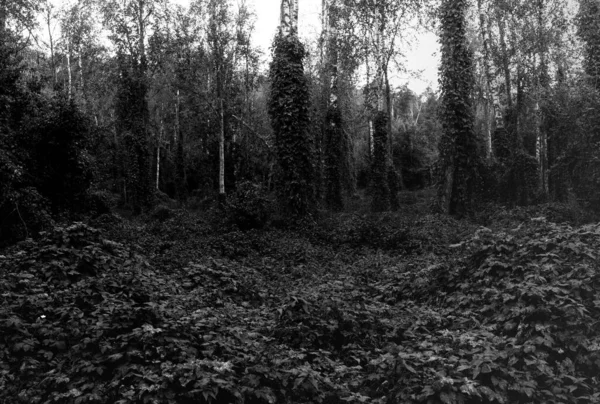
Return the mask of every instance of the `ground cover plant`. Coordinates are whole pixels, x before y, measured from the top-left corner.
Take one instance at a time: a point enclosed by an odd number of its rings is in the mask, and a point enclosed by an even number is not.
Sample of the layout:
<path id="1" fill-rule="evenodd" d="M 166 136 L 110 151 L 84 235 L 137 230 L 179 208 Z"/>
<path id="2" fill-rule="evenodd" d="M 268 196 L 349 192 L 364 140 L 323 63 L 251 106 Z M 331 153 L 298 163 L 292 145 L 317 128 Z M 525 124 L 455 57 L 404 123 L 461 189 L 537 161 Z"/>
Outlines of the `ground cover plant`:
<path id="1" fill-rule="evenodd" d="M 242 231 L 233 222 L 176 210 L 167 218 L 129 221 L 107 214 L 88 224 L 78 223 L 63 226 L 4 250 L 0 256 L 0 402 L 67 403 L 459 403 L 587 403 L 600 401 L 597 376 L 600 372 L 599 276 L 600 225 L 557 224 L 543 217 L 521 220 L 518 209 L 510 222 L 508 212 L 490 228 L 431 214 L 408 218 L 343 214 L 285 229 L 267 228 Z"/>

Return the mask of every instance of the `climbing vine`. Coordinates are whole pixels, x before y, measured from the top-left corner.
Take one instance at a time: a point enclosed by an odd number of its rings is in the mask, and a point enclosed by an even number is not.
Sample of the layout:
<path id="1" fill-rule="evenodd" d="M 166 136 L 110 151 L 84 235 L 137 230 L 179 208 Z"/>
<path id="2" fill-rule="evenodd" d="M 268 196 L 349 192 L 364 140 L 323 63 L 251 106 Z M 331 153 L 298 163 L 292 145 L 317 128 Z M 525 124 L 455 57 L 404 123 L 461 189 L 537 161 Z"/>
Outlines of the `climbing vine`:
<path id="1" fill-rule="evenodd" d="M 123 167 L 125 179 L 123 193 L 125 201 L 130 203 L 135 213 L 140 213 L 142 209 L 150 205 L 153 191 L 152 184 L 148 138 L 147 134 L 148 116 L 148 108 L 146 99 L 147 87 L 142 74 L 136 69 L 130 69 L 130 64 L 121 58 L 121 74 L 116 103 L 117 121 L 117 132 L 122 138 L 123 144 Z"/>
<path id="2" fill-rule="evenodd" d="M 372 195 L 371 211 L 375 212 L 381 212 L 389 210 L 390 206 L 390 190 L 388 182 L 387 149 L 388 123 L 388 118 L 387 113 L 383 111 L 379 111 L 376 115 L 373 123 L 374 127 L 373 142 L 373 156 L 371 172 L 372 177 L 371 181 Z"/>
<path id="3" fill-rule="evenodd" d="M 282 36 L 278 35 L 274 42 L 274 54 L 270 69 L 271 90 L 268 108 L 272 126 L 275 134 L 275 143 L 278 165 L 277 192 L 280 205 L 285 212 L 298 216 L 302 216 L 310 213 L 314 206 L 314 191 L 313 182 L 314 178 L 312 158 L 312 143 L 308 133 L 309 121 L 309 90 L 308 83 L 303 71 L 303 60 L 306 54 L 304 47 L 295 35 Z"/>
<path id="4" fill-rule="evenodd" d="M 344 154 L 343 147 L 344 141 L 343 136 L 341 111 L 337 108 L 330 106 L 327 112 L 327 124 L 325 136 L 325 147 L 326 153 L 325 158 L 326 180 L 326 201 L 328 205 L 332 210 L 339 211 L 343 210 L 342 187 L 342 168 L 344 160 Z"/>
<path id="5" fill-rule="evenodd" d="M 468 5 L 466 0 L 443 0 L 440 9 L 441 35 L 441 50 L 440 85 L 442 92 L 442 99 L 440 111 L 443 133 L 439 147 L 440 157 L 440 173 L 438 193 L 440 207 L 442 211 L 459 216 L 467 214 L 471 208 L 477 161 L 477 142 L 473 128 L 474 120 L 471 102 L 471 95 L 474 84 L 473 66 L 472 57 L 466 43 L 466 28 L 465 15 Z"/>
<path id="6" fill-rule="evenodd" d="M 598 24 L 600 20 L 600 7 L 597 1 L 593 0 L 581 0 L 578 16 L 578 34 L 583 39 L 584 45 L 584 64 L 586 72 L 596 88 L 600 88 L 600 33 L 598 30 Z"/>

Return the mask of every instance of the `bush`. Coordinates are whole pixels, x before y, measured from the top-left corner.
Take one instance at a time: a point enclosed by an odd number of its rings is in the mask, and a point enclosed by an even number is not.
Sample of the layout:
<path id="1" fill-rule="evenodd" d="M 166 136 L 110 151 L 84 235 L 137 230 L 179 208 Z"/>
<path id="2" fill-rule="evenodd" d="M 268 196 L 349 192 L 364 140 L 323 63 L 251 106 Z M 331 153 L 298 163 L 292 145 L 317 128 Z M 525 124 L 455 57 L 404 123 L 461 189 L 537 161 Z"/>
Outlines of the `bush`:
<path id="1" fill-rule="evenodd" d="M 36 188 L 31 187 L 27 187 L 11 191 L 4 196 L 4 200 L 0 204 L 0 246 L 8 245 L 26 238 L 35 236 L 41 231 L 51 226 L 53 222 L 49 212 L 49 203 L 44 197 L 40 195 Z"/>
<path id="2" fill-rule="evenodd" d="M 230 222 L 238 226 L 241 230 L 258 229 L 263 228 L 269 221 L 273 208 L 272 202 L 261 187 L 250 182 L 244 182 L 239 184 L 236 190 L 227 201 L 227 213 Z"/>
<path id="3" fill-rule="evenodd" d="M 152 218 L 161 222 L 163 222 L 173 217 L 174 215 L 174 210 L 170 209 L 168 206 L 162 205 L 158 205 L 160 206 L 155 207 L 151 215 Z"/>
<path id="4" fill-rule="evenodd" d="M 105 190 L 96 190 L 88 192 L 86 197 L 87 203 L 87 209 L 92 215 L 94 217 L 100 216 L 104 214 L 108 214 L 115 209 L 117 205 L 118 197 Z"/>

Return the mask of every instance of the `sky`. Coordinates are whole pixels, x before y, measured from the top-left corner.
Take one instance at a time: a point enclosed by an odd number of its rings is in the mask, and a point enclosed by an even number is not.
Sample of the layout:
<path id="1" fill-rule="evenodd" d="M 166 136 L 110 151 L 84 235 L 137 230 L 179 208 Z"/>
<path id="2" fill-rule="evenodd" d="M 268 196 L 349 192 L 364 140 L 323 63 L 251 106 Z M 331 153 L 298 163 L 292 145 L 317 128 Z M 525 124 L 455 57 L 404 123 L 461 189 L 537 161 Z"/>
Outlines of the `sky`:
<path id="1" fill-rule="evenodd" d="M 405 67 L 409 73 L 398 74 L 390 71 L 390 83 L 394 86 L 408 85 L 415 93 L 420 94 L 429 86 L 436 90 L 437 86 L 437 75 L 439 59 L 439 48 L 435 35 L 431 33 L 420 35 L 412 50 L 404 50 L 407 56 Z M 256 17 L 255 30 L 253 36 L 253 42 L 262 49 L 266 59 L 270 54 L 269 49 L 279 22 L 280 0 L 246 0 L 247 4 L 255 11 Z M 321 26 L 320 20 L 322 0 L 299 0 L 299 35 L 302 40 L 309 41 L 320 34 Z M 171 0 L 171 2 L 185 6 L 189 5 L 190 0 Z M 58 8 L 70 0 L 50 0 Z M 418 71 L 422 71 L 421 80 L 414 78 L 414 74 L 409 74 Z"/>
<path id="2" fill-rule="evenodd" d="M 409 88 L 418 94 L 422 93 L 427 87 L 437 88 L 437 77 L 439 58 L 439 48 L 435 34 L 429 34 L 419 35 L 419 43 L 414 44 L 413 49 L 407 52 L 407 63 L 406 68 L 410 71 L 423 71 L 421 81 L 406 75 L 392 74 L 389 79 L 394 87 L 408 83 Z M 256 13 L 255 31 L 253 37 L 254 42 L 263 50 L 265 55 L 269 55 L 269 48 L 276 31 L 279 22 L 280 0 L 246 0 Z M 314 38 L 319 35 L 321 27 L 320 21 L 322 0 L 299 0 L 299 34 L 302 39 Z M 189 0 L 174 0 L 181 5 L 189 4 Z"/>

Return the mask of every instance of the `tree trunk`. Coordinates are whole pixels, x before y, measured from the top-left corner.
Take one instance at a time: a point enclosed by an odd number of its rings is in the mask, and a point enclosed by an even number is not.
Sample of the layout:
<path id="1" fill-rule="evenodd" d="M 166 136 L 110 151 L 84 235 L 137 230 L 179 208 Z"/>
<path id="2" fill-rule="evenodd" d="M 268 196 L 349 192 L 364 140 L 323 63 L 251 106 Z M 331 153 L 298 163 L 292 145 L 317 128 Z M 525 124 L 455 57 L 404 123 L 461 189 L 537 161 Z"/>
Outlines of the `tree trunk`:
<path id="1" fill-rule="evenodd" d="M 225 122 L 224 105 L 222 95 L 220 95 L 219 98 L 220 130 L 219 139 L 219 194 L 221 199 L 224 199 L 225 193 L 226 195 L 225 188 Z"/>
<path id="2" fill-rule="evenodd" d="M 291 4 L 292 0 L 281 0 L 280 17 L 280 33 L 284 36 L 289 36 L 292 30 L 292 13 Z"/>
<path id="3" fill-rule="evenodd" d="M 85 90 L 84 72 L 83 70 L 82 53 L 80 48 L 78 51 L 78 65 L 80 77 L 80 89 L 82 96 L 82 98 L 85 102 L 87 105 L 86 88 Z"/>
<path id="4" fill-rule="evenodd" d="M 497 11 L 497 16 L 500 38 L 501 56 L 502 60 L 501 61 L 504 74 L 505 86 L 506 101 L 509 111 L 512 110 L 512 92 L 511 87 L 510 68 L 510 64 L 506 41 L 505 22 L 502 15 L 500 15 L 500 11 Z"/>
<path id="5" fill-rule="evenodd" d="M 71 49 L 70 42 L 71 41 L 67 40 L 67 51 L 66 53 L 67 67 L 68 83 L 67 98 L 70 102 L 71 101 L 72 95 L 72 77 L 71 56 Z"/>
<path id="6" fill-rule="evenodd" d="M 338 59 L 338 33 L 337 28 L 338 12 L 336 0 L 329 0 L 327 16 L 326 41 L 327 50 L 326 63 L 326 75 L 329 79 L 328 88 L 328 100 L 325 126 L 326 142 L 325 158 L 326 178 L 326 201 L 330 208 L 334 210 L 339 211 L 343 209 L 342 186 L 342 167 L 344 156 L 342 146 L 343 134 L 341 125 L 342 121 L 341 113 L 338 103 L 338 76 L 339 72 Z"/>
<path id="7" fill-rule="evenodd" d="M 49 3 L 46 4 L 47 8 L 46 20 L 48 32 L 50 48 L 51 64 L 53 83 L 56 88 L 57 82 L 57 76 L 55 60 L 54 43 L 51 26 L 52 16 L 52 5 Z"/>
<path id="8" fill-rule="evenodd" d="M 547 132 L 542 126 L 541 99 L 542 94 L 547 84 L 547 80 L 545 78 L 547 74 L 546 57 L 546 49 L 544 27 L 544 0 L 538 0 L 538 26 L 540 62 L 538 68 L 536 80 L 536 130 L 536 141 L 539 145 L 539 157 L 538 155 L 540 189 L 544 197 L 547 197 L 549 192 L 548 181 L 548 147 Z"/>
<path id="9" fill-rule="evenodd" d="M 488 34 L 486 30 L 487 25 L 485 19 L 485 15 L 482 9 L 482 0 L 478 0 L 478 6 L 480 30 L 480 34 L 483 46 L 483 59 L 484 81 L 485 90 L 484 91 L 485 102 L 484 109 L 484 126 L 486 150 L 486 156 L 489 160 L 493 157 L 492 136 L 492 128 L 495 115 L 494 110 L 494 103 L 493 94 L 491 90 L 491 85 L 490 62 L 488 38 Z"/>
<path id="10" fill-rule="evenodd" d="M 6 29 L 7 19 L 7 9 L 6 4 L 8 0 L 0 0 L 0 34 L 3 34 Z"/>
<path id="11" fill-rule="evenodd" d="M 160 143 L 157 147 L 156 162 L 156 166 L 157 166 L 156 170 L 156 174 L 155 185 L 156 190 L 159 190 L 160 170 Z"/>

